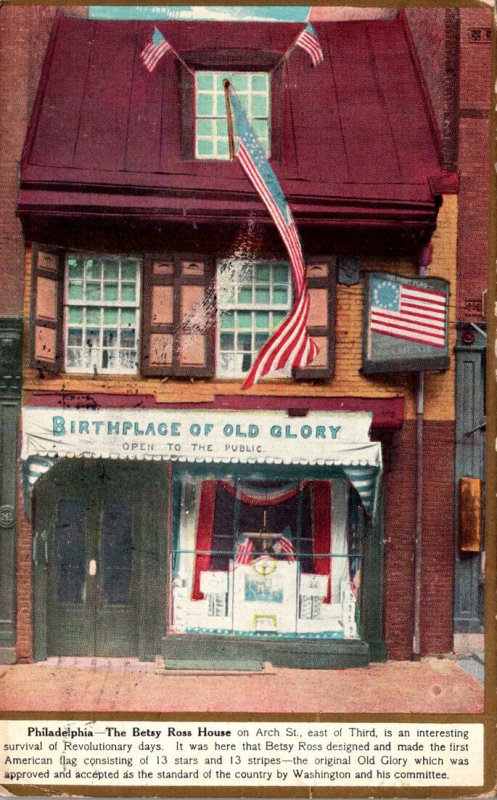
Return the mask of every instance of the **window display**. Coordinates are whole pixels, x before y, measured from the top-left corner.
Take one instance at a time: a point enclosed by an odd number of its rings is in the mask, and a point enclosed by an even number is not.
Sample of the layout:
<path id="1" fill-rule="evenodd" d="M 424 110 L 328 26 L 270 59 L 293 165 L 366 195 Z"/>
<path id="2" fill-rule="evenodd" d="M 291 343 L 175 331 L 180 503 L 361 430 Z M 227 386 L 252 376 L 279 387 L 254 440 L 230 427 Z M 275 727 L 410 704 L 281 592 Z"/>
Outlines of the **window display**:
<path id="1" fill-rule="evenodd" d="M 258 476 L 243 479 L 227 476 L 220 479 L 184 474 L 176 480 L 176 501 L 181 505 L 172 550 L 172 632 L 229 634 L 255 636 L 271 634 L 286 637 L 335 638 L 358 638 L 356 603 L 359 597 L 365 518 L 356 492 L 345 479 L 313 480 L 285 480 Z"/>

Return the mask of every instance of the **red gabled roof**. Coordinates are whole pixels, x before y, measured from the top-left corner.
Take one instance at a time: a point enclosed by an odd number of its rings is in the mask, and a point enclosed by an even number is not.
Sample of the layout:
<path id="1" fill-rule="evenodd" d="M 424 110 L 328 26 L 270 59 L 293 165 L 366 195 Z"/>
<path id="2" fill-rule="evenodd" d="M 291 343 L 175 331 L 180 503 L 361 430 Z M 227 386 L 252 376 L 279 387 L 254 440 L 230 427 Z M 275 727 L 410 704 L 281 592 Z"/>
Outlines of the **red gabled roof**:
<path id="1" fill-rule="evenodd" d="M 151 76 L 144 68 L 138 56 L 153 27 L 146 21 L 100 21 L 60 16 L 56 19 L 21 163 L 20 214 L 50 210 L 62 213 L 107 212 L 151 214 L 172 218 L 177 214 L 200 219 L 219 216 L 229 207 L 241 218 L 251 211 L 267 216 L 237 162 L 204 162 L 182 159 L 180 69 L 174 56 L 167 54 Z M 313 222 L 354 214 L 354 208 L 376 219 L 406 212 L 416 220 L 433 218 L 437 206 L 428 180 L 440 175 L 438 135 L 401 17 L 394 19 L 315 24 L 325 57 L 324 64 L 314 69 L 306 52 L 296 49 L 282 67 L 282 101 L 275 112 L 281 114 L 280 156 L 273 165 L 298 218 Z M 221 53 L 229 69 L 231 52 L 261 52 L 275 64 L 302 28 L 302 24 L 272 23 L 161 22 L 156 24 L 187 63 L 195 64 L 199 50 Z"/>

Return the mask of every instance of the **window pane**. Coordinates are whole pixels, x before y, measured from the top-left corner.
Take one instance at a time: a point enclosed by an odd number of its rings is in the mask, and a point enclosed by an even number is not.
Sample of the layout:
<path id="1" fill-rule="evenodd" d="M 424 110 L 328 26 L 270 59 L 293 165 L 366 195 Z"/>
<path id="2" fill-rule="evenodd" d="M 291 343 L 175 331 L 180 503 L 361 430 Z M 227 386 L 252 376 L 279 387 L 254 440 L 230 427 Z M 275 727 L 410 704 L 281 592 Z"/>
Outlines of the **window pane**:
<path id="1" fill-rule="evenodd" d="M 252 333 L 239 333 L 237 337 L 237 349 L 241 351 L 250 351 L 252 346 Z"/>
<path id="2" fill-rule="evenodd" d="M 132 309 L 121 309 L 121 325 L 134 325 L 136 320 L 136 311 Z"/>
<path id="3" fill-rule="evenodd" d="M 105 283 L 104 286 L 104 299 L 108 301 L 113 301 L 118 299 L 118 287 L 117 283 Z"/>
<path id="4" fill-rule="evenodd" d="M 252 95 L 252 115 L 256 117 L 266 117 L 268 112 L 267 96 L 263 95 Z"/>
<path id="5" fill-rule="evenodd" d="M 253 91 L 261 91 L 268 92 L 268 80 L 267 75 L 260 74 L 258 75 L 253 75 L 251 83 Z"/>
<path id="6" fill-rule="evenodd" d="M 118 365 L 120 369 L 128 372 L 132 371 L 136 368 L 137 364 L 137 354 L 136 350 L 132 349 L 124 349 L 119 352 L 119 360 Z"/>
<path id="7" fill-rule="evenodd" d="M 247 329 L 251 328 L 252 324 L 252 312 L 239 311 L 237 315 L 238 325 L 239 329 Z"/>
<path id="8" fill-rule="evenodd" d="M 269 266 L 265 264 L 257 264 L 256 267 L 256 280 L 259 281 L 265 281 L 265 282 L 269 281 L 270 271 Z"/>
<path id="9" fill-rule="evenodd" d="M 134 301 L 136 297 L 136 288 L 135 284 L 129 284 L 125 283 L 127 284 L 122 284 L 121 293 L 121 299 L 124 301 Z"/>
<path id="10" fill-rule="evenodd" d="M 287 316 L 286 312 L 273 312 L 272 315 L 272 327 L 273 329 L 277 327 L 285 318 Z"/>
<path id="11" fill-rule="evenodd" d="M 239 288 L 238 295 L 238 303 L 252 303 L 252 286 L 243 286 Z"/>
<path id="12" fill-rule="evenodd" d="M 197 112 L 199 116 L 212 116 L 213 114 L 214 102 L 213 95 L 203 93 L 199 93 L 197 99 Z"/>
<path id="13" fill-rule="evenodd" d="M 273 289 L 273 302 L 278 305 L 282 305 L 287 303 L 288 299 L 288 290 L 286 287 L 276 286 Z"/>
<path id="14" fill-rule="evenodd" d="M 217 155 L 224 157 L 229 157 L 229 142 L 227 138 L 221 140 L 221 139 L 217 141 Z"/>
<path id="15" fill-rule="evenodd" d="M 197 142 L 197 151 L 198 155 L 203 156 L 212 156 L 214 152 L 214 146 L 212 141 L 206 140 L 200 140 L 200 138 Z"/>
<path id="16" fill-rule="evenodd" d="M 273 279 L 275 283 L 288 283 L 288 266 L 279 264 L 273 266 Z"/>
<path id="17" fill-rule="evenodd" d="M 86 262 L 86 271 L 85 269 L 87 279 L 100 280 L 101 278 L 101 265 L 99 261 L 92 259 L 87 259 Z"/>
<path id="18" fill-rule="evenodd" d="M 228 328 L 233 330 L 234 326 L 234 311 L 224 311 L 221 316 L 221 327 L 224 329 Z"/>
<path id="19" fill-rule="evenodd" d="M 269 287 L 256 287 L 256 303 L 268 305 L 270 301 L 270 296 Z"/>
<path id="20" fill-rule="evenodd" d="M 130 261 L 123 260 L 121 268 L 121 273 L 123 280 L 136 280 L 137 268 L 137 262 L 129 260 Z"/>
<path id="21" fill-rule="evenodd" d="M 74 328 L 70 328 L 68 331 L 68 336 L 67 340 L 69 346 L 75 346 L 77 347 L 82 345 L 82 338 L 83 334 L 82 329 Z"/>
<path id="22" fill-rule="evenodd" d="M 123 348 L 134 348 L 136 343 L 135 336 L 135 330 L 130 328 L 131 329 L 127 329 L 121 330 L 120 337 L 120 346 Z"/>
<path id="23" fill-rule="evenodd" d="M 117 342 L 117 331 L 114 329 L 104 329 L 103 334 L 103 346 L 109 348 L 107 347 L 112 347 L 116 346 Z"/>
<path id="24" fill-rule="evenodd" d="M 87 308 L 86 313 L 86 319 L 87 325 L 100 325 L 100 308 Z"/>
<path id="25" fill-rule="evenodd" d="M 269 337 L 269 334 L 263 333 L 259 333 L 255 335 L 255 348 L 257 352 L 260 350 L 265 343 Z"/>
<path id="26" fill-rule="evenodd" d="M 230 333 L 222 333 L 220 336 L 220 346 L 221 350 L 225 350 L 226 351 L 234 349 L 234 334 Z"/>
<path id="27" fill-rule="evenodd" d="M 104 260 L 103 265 L 104 263 L 104 280 L 116 280 L 118 277 L 118 266 L 116 262 L 112 260 Z"/>
<path id="28" fill-rule="evenodd" d="M 83 320 L 83 308 L 75 306 L 69 308 L 68 319 L 69 323 L 82 324 Z"/>
<path id="29" fill-rule="evenodd" d="M 99 283 L 91 283 L 87 282 L 86 287 L 86 300 L 93 301 L 100 300 L 101 294 L 101 287 Z"/>
<path id="30" fill-rule="evenodd" d="M 197 86 L 198 90 L 212 90 L 214 85 L 214 79 L 212 73 L 198 72 L 197 75 Z"/>
<path id="31" fill-rule="evenodd" d="M 118 309 L 110 308 L 104 308 L 104 324 L 111 325 L 117 324 L 118 320 Z"/>
<path id="32" fill-rule="evenodd" d="M 269 312 L 258 311 L 255 315 L 256 319 L 256 329 L 262 329 L 269 330 Z"/>
<path id="33" fill-rule="evenodd" d="M 197 119 L 197 136 L 206 136 L 211 137 L 213 134 L 213 130 L 214 120 L 208 119 Z"/>
<path id="34" fill-rule="evenodd" d="M 68 296 L 70 300 L 79 300 L 83 299 L 83 285 L 81 281 L 69 281 L 68 292 Z"/>
<path id="35" fill-rule="evenodd" d="M 70 278 L 83 278 L 83 259 L 69 258 L 68 261 L 68 273 Z"/>

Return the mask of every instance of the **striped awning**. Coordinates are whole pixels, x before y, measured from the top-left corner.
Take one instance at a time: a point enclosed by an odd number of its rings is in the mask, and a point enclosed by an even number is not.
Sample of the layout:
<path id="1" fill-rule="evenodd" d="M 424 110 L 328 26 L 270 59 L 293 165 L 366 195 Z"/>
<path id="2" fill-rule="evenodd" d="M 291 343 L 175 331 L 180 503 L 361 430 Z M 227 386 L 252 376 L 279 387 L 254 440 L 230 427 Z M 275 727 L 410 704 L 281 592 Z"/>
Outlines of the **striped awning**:
<path id="1" fill-rule="evenodd" d="M 134 460 L 162 460 L 185 464 L 196 463 L 230 466 L 240 464 L 329 468 L 330 474 L 343 474 L 357 492 L 366 512 L 373 518 L 375 514 L 382 469 L 381 444 L 368 439 L 372 415 L 364 412 L 310 412 L 306 417 L 290 419 L 284 412 L 238 412 L 218 411 L 77 409 L 29 408 L 23 409 L 23 443 L 22 450 L 25 496 L 27 501 L 38 480 L 61 458 L 88 458 Z"/>

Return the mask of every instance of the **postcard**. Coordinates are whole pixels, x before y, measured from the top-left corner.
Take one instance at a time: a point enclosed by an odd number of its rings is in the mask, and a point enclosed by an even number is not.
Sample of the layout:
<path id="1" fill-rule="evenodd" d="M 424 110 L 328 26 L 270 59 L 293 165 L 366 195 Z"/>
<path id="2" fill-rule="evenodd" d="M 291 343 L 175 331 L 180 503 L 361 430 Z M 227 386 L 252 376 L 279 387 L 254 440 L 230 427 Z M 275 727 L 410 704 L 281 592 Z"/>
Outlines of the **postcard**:
<path id="1" fill-rule="evenodd" d="M 495 504 L 496 488 L 495 419 L 495 240 L 494 11 L 488 4 L 465 5 L 141 6 L 6 4 L 0 9 L 2 172 L 0 343 L 1 475 L 0 524 L 0 783 L 5 793 L 62 796 L 392 796 L 488 796 L 495 785 Z"/>

